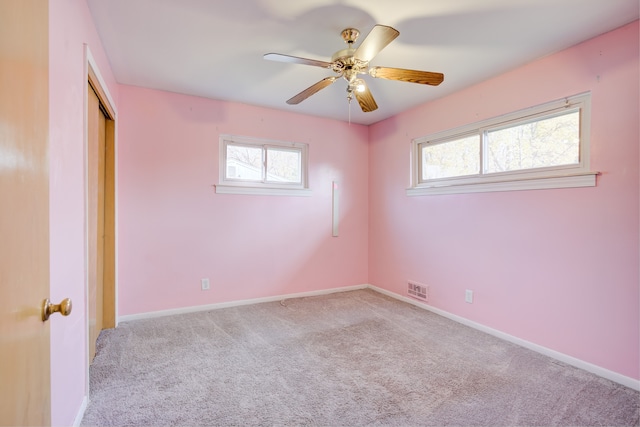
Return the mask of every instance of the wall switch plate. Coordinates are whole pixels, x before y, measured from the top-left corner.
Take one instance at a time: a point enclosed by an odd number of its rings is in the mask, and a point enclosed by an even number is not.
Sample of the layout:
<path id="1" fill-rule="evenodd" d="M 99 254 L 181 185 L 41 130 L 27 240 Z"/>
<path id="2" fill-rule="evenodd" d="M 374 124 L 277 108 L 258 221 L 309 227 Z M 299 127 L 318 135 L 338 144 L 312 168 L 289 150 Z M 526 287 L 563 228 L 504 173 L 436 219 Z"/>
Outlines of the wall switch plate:
<path id="1" fill-rule="evenodd" d="M 209 278 L 205 278 L 201 279 L 201 289 L 204 290 L 209 290 L 210 288 L 210 283 Z"/>
<path id="2" fill-rule="evenodd" d="M 471 290 L 466 290 L 465 295 L 465 302 L 469 303 L 473 303 L 473 291 Z"/>

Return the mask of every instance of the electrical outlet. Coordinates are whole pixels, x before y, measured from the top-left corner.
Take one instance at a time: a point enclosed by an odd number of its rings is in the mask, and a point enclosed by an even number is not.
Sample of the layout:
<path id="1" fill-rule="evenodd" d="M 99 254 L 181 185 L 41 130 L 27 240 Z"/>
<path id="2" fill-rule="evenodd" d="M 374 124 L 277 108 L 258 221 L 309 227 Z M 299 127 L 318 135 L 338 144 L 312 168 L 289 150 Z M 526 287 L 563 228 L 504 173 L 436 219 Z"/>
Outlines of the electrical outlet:
<path id="1" fill-rule="evenodd" d="M 466 290 L 465 295 L 465 302 L 469 303 L 473 303 L 473 291 L 471 290 Z"/>
<path id="2" fill-rule="evenodd" d="M 201 279 L 201 289 L 204 290 L 209 290 L 210 288 L 210 283 L 209 278 L 205 278 Z"/>

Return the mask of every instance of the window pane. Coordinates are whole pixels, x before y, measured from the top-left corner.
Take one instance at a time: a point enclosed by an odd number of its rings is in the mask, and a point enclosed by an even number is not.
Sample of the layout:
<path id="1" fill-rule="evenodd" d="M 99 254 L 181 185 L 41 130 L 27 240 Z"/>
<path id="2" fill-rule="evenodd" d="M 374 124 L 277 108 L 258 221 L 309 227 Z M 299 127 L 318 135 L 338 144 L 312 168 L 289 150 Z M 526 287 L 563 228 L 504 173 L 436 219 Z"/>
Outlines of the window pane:
<path id="1" fill-rule="evenodd" d="M 577 111 L 571 113 L 499 130 L 487 132 L 485 160 L 485 172 L 490 173 L 564 165 L 579 164 L 580 133 L 580 115 Z"/>
<path id="2" fill-rule="evenodd" d="M 267 181 L 270 182 L 297 183 L 301 183 L 301 162 L 302 158 L 300 150 L 282 149 L 269 147 L 267 150 Z"/>
<path id="3" fill-rule="evenodd" d="M 421 180 L 473 175 L 479 174 L 480 170 L 480 139 L 479 135 L 473 135 L 468 137 L 432 145 L 424 144 L 421 149 L 422 165 Z"/>
<path id="4" fill-rule="evenodd" d="M 254 147 L 248 146 L 227 144 L 227 151 L 226 178 L 235 180 L 262 181 L 262 147 Z"/>

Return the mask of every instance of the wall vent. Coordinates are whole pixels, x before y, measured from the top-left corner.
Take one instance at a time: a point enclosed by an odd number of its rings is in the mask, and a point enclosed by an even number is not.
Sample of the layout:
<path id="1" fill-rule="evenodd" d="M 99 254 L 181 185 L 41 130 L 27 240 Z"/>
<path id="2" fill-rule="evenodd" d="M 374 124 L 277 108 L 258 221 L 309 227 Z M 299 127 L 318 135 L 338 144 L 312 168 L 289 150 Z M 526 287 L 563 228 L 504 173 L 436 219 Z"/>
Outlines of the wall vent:
<path id="1" fill-rule="evenodd" d="M 408 292 L 407 290 L 409 296 L 422 301 L 428 302 L 428 286 L 411 281 L 409 281 L 408 284 Z"/>

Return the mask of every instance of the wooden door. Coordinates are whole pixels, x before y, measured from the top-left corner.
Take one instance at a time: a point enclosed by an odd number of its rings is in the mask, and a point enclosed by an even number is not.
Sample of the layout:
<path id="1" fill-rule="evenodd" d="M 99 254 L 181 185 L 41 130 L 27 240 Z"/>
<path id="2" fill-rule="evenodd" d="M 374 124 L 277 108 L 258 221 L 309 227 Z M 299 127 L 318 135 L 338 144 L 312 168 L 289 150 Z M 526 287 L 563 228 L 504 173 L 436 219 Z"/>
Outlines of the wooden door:
<path id="1" fill-rule="evenodd" d="M 100 107 L 100 101 L 97 95 L 89 83 L 88 92 L 87 118 L 88 132 L 88 240 L 89 255 L 88 259 L 89 277 L 88 291 L 89 299 L 88 303 L 89 323 L 89 361 L 91 362 L 95 355 L 96 340 L 103 327 L 104 282 L 105 228 L 105 152 L 106 130 L 106 118 Z"/>
<path id="2" fill-rule="evenodd" d="M 87 213 L 88 235 L 88 258 L 89 278 L 88 282 L 89 360 L 90 364 L 95 356 L 95 347 L 100 331 L 105 328 L 116 327 L 115 251 L 115 111 L 108 95 L 91 63 L 89 64 L 87 95 L 87 184 L 88 190 Z"/>
<path id="3" fill-rule="evenodd" d="M 0 0 L 0 268 L 0 299 L 2 306 L 0 313 L 0 425 L 47 425 L 51 424 L 50 391 L 50 335 L 49 322 L 42 322 L 40 306 L 43 300 L 49 296 L 49 177 L 48 152 L 49 116 L 48 23 L 48 2 L 37 0 Z"/>

